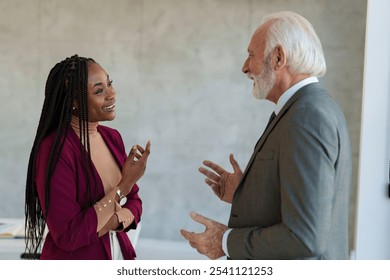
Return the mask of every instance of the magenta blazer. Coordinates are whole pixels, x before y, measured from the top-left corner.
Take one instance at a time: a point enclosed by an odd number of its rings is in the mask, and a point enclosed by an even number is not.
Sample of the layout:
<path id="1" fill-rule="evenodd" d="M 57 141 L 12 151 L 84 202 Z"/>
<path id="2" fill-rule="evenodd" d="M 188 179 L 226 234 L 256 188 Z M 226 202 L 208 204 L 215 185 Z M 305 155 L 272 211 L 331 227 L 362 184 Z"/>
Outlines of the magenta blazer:
<path id="1" fill-rule="evenodd" d="M 97 227 L 97 216 L 93 207 L 83 210 L 87 197 L 87 187 L 85 175 L 83 171 L 80 149 L 80 141 L 74 130 L 70 128 L 54 173 L 51 180 L 49 212 L 47 218 L 47 224 L 49 231 L 45 239 L 40 259 L 72 259 L 79 260 L 112 259 L 110 246 L 109 233 L 99 238 L 96 231 Z M 44 212 L 46 207 L 44 199 L 45 193 L 46 170 L 49 154 L 55 138 L 55 132 L 45 138 L 40 146 L 37 157 L 35 180 L 41 206 Z M 124 144 L 121 136 L 118 131 L 99 124 L 98 129 L 121 170 L 127 156 Z M 140 220 L 142 209 L 142 202 L 138 195 L 139 187 L 135 185 L 127 196 L 127 202 L 123 207 L 128 208 L 134 215 L 135 219 L 132 225 L 125 230 L 134 229 Z M 118 232 L 118 238 L 124 259 L 134 259 L 136 254 L 126 232 Z M 102 182 L 95 166 L 93 170 L 97 179 L 98 201 L 104 197 L 104 190 Z"/>

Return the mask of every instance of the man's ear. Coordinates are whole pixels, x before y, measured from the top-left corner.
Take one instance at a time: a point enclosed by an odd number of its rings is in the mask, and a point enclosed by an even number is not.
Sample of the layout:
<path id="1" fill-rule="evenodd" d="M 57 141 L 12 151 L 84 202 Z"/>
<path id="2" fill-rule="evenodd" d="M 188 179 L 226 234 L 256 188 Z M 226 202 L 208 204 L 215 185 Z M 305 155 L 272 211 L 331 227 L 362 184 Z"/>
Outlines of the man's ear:
<path id="1" fill-rule="evenodd" d="M 278 70 L 282 68 L 286 65 L 286 52 L 283 46 L 279 45 L 278 45 L 274 48 L 273 55 L 274 69 L 277 70 Z"/>

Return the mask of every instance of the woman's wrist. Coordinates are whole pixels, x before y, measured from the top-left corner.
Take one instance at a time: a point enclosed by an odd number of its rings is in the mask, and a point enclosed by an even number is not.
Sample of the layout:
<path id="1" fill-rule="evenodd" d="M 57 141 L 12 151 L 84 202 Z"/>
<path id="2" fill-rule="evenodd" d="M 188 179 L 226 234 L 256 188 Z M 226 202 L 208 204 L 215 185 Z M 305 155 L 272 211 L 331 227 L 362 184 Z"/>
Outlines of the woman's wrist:
<path id="1" fill-rule="evenodd" d="M 135 183 L 134 183 L 127 181 L 121 180 L 121 181 L 117 186 L 119 190 L 122 194 L 126 196 L 127 194 L 131 192 L 132 188 L 133 187 Z"/>

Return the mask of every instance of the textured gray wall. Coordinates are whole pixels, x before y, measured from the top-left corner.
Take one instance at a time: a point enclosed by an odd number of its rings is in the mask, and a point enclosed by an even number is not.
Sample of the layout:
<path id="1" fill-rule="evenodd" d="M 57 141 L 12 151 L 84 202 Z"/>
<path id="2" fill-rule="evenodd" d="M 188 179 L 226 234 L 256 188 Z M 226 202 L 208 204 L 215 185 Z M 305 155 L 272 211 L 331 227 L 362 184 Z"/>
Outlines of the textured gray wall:
<path id="1" fill-rule="evenodd" d="M 143 225 L 141 237 L 181 240 L 179 228 L 200 229 L 187 215 L 191 209 L 223 222 L 227 222 L 229 207 L 214 196 L 197 170 L 203 159 L 210 159 L 230 169 L 228 154 L 233 152 L 243 169 L 272 109 L 272 105 L 266 101 L 257 101 L 251 96 L 252 84 L 241 71 L 249 41 L 263 14 L 280 10 L 292 10 L 301 14 L 313 23 L 323 44 L 329 70 L 322 80 L 344 111 L 349 125 L 354 155 L 354 188 L 356 181 L 359 141 L 366 6 L 366 0 L 263 0 L 206 0 L 193 1 L 187 0 L 117 0 L 113 1 L 97 0 L 73 1 L 53 0 L 0 0 L 0 95 L 2 103 L 0 114 L 0 190 L 1 194 L 0 217 L 24 217 L 24 186 L 28 157 L 43 101 L 44 84 L 49 71 L 56 62 L 76 53 L 94 58 L 108 71 L 117 90 L 117 119 L 105 124 L 119 129 L 128 148 L 135 143 L 145 144 L 148 139 L 152 140 L 152 152 L 146 174 L 139 183 L 144 204 Z"/>

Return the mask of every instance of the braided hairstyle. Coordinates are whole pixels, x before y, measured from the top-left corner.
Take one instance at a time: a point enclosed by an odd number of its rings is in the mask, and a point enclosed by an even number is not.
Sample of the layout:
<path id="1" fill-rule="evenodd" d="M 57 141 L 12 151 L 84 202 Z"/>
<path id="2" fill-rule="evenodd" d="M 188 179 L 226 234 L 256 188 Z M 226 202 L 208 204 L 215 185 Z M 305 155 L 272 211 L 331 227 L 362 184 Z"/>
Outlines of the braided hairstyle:
<path id="1" fill-rule="evenodd" d="M 26 250 L 25 254 L 26 258 L 38 258 L 44 235 L 46 223 L 46 219 L 50 206 L 50 182 L 67 136 L 70 125 L 72 114 L 75 113 L 79 120 L 80 149 L 83 161 L 82 164 L 84 173 L 87 179 L 88 198 L 84 210 L 90 207 L 96 202 L 96 198 L 92 194 L 92 186 L 94 183 L 96 192 L 96 178 L 91 176 L 93 168 L 92 161 L 90 155 L 90 144 L 88 132 L 88 64 L 97 62 L 90 58 L 79 57 L 77 54 L 58 63 L 51 69 L 46 82 L 45 93 L 45 97 L 37 130 L 30 155 L 27 174 L 25 197 L 25 216 Z M 55 139 L 49 155 L 46 172 L 45 189 L 45 212 L 41 206 L 39 200 L 35 182 L 36 160 L 38 150 L 41 143 L 50 133 L 55 133 Z M 74 102 L 76 101 L 78 105 L 78 109 L 74 110 Z"/>

